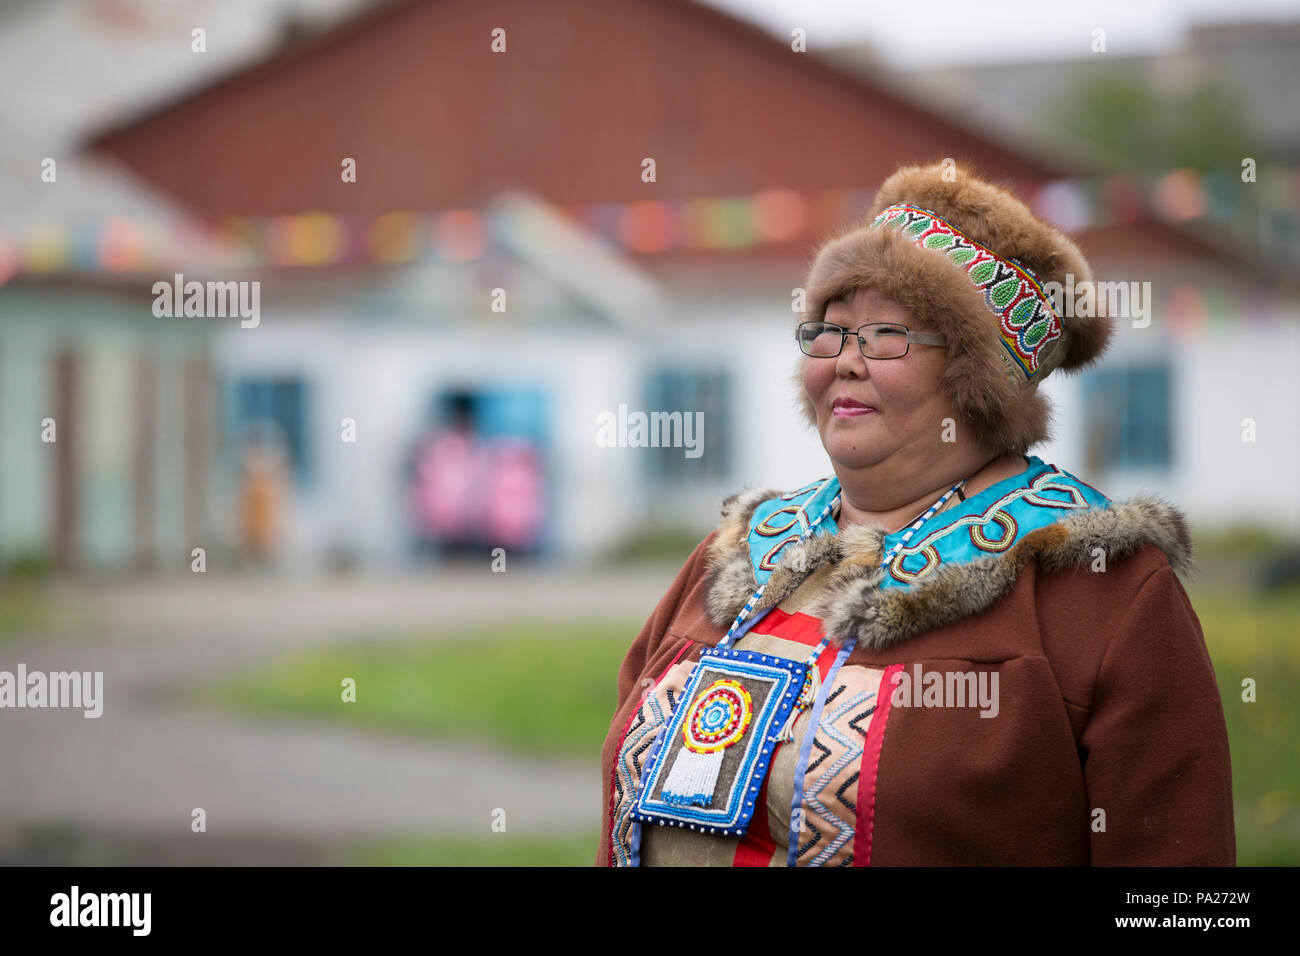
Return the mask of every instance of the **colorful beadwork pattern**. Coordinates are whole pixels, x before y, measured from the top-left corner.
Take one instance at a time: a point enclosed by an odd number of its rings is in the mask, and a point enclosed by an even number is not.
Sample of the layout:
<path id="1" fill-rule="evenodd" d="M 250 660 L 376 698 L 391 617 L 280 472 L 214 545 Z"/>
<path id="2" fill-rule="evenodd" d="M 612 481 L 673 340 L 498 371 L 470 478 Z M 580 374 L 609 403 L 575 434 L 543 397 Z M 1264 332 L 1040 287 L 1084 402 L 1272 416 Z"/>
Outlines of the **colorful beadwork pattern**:
<path id="1" fill-rule="evenodd" d="M 982 293 L 987 306 L 999 319 L 1002 342 L 1016 365 L 1028 381 L 1039 371 L 1040 359 L 1049 343 L 1062 337 L 1062 323 L 1037 277 L 1017 262 L 1003 257 L 967 236 L 938 214 L 904 202 L 887 207 L 870 223 L 871 227 L 897 228 L 915 245 L 946 254 L 949 260 L 962 267 L 977 290 Z"/>
<path id="2" fill-rule="evenodd" d="M 713 684 L 696 700 L 687 716 L 683 733 L 686 748 L 697 753 L 715 753 L 740 741 L 754 716 L 751 694 L 740 684 L 731 679 L 720 679 Z"/>
<path id="3" fill-rule="evenodd" d="M 936 516 L 931 526 L 913 540 L 900 547 L 885 582 L 909 585 L 932 574 L 944 563 L 963 563 L 1007 551 L 1027 533 L 1059 520 L 1063 512 L 1108 506 L 1109 499 L 1070 474 L 1033 456 L 1034 466 L 1021 475 L 1006 479 L 955 507 Z M 885 541 L 887 547 L 896 536 L 887 534 Z"/>
<path id="4" fill-rule="evenodd" d="M 820 480 L 795 491 L 789 492 L 761 504 L 753 515 L 749 537 L 751 552 L 754 557 L 755 580 L 758 585 L 764 585 L 776 568 L 779 554 L 785 547 L 796 543 L 811 530 L 816 517 L 835 505 L 839 492 L 838 479 L 833 476 Z M 821 519 L 833 535 L 835 530 L 834 517 L 827 513 Z"/>
<path id="5" fill-rule="evenodd" d="M 788 716 L 803 682 L 805 663 L 775 656 L 712 646 L 704 650 L 681 699 L 691 703 L 676 708 L 663 739 L 666 744 L 648 758 L 650 763 L 630 818 L 637 822 L 689 827 L 703 832 L 737 835 L 745 833 L 775 745 L 775 730 Z M 663 792 L 669 771 L 689 736 L 683 731 L 687 716 L 698 714 L 696 703 L 726 680 L 745 686 L 751 697 L 752 722 L 742 739 L 745 745 L 728 750 L 713 798 L 708 806 L 683 805 Z M 679 747 L 666 745 L 681 740 Z"/>
<path id="6" fill-rule="evenodd" d="M 907 586 L 933 573 L 942 563 L 963 563 L 1007 551 L 1027 533 L 1061 519 L 1063 511 L 1109 506 L 1110 499 L 1071 474 L 1030 454 L 1026 470 L 918 523 L 883 537 L 883 554 L 895 553 L 880 587 Z M 833 475 L 794 491 L 769 499 L 754 510 L 748 542 L 756 579 L 766 581 L 771 572 L 764 567 L 772 547 L 771 538 L 759 530 L 771 515 L 788 507 L 791 499 L 802 498 L 805 511 L 834 499 L 841 492 L 837 476 Z M 836 535 L 839 529 L 833 517 L 827 516 L 815 532 Z M 778 548 L 798 540 L 798 523 L 779 541 Z"/>

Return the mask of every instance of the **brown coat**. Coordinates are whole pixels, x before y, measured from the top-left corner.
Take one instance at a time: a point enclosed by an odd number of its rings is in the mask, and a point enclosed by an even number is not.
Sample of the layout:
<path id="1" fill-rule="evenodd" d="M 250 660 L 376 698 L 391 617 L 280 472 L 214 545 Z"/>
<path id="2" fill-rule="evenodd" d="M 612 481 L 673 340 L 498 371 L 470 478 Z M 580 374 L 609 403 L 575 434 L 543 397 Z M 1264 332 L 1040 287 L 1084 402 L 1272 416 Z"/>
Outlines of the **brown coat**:
<path id="1" fill-rule="evenodd" d="M 817 612 L 830 634 L 859 637 L 847 664 L 943 671 L 992 669 L 998 671 L 1000 708 L 997 719 L 983 719 L 973 708 L 894 706 L 882 690 L 861 764 L 852 847 L 855 865 L 1236 865 L 1228 738 L 1214 672 L 1196 614 L 1175 571 L 1188 568 L 1192 554 L 1183 515 L 1157 498 L 1141 497 L 1076 514 L 1026 535 L 1003 555 L 945 567 L 907 589 L 876 589 L 882 529 L 853 525 L 783 553 L 758 609 L 777 605 L 823 564 L 833 565 Z M 724 503 L 723 520 L 694 550 L 633 642 L 618 673 L 618 705 L 601 755 L 605 819 L 596 864 L 613 865 L 612 819 L 623 789 L 614 768 L 623 738 L 650 688 L 674 665 L 698 659 L 700 648 L 717 644 L 755 585 L 744 540 L 754 508 L 777 491 L 744 491 Z M 722 840 L 689 833 L 694 841 Z"/>

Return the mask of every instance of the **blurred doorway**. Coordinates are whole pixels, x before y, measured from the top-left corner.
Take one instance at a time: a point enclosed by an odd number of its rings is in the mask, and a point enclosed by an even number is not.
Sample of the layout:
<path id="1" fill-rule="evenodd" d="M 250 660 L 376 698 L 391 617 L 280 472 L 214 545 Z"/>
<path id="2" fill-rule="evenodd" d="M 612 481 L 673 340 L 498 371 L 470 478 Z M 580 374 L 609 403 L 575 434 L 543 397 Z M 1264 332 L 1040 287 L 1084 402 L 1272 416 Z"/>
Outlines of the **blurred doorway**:
<path id="1" fill-rule="evenodd" d="M 408 475 L 416 552 L 425 557 L 483 559 L 491 556 L 495 548 L 504 548 L 508 557 L 542 555 L 548 546 L 551 505 L 549 405 L 547 394 L 537 387 L 445 387 L 434 390 L 427 408 L 424 428 L 416 440 Z"/>

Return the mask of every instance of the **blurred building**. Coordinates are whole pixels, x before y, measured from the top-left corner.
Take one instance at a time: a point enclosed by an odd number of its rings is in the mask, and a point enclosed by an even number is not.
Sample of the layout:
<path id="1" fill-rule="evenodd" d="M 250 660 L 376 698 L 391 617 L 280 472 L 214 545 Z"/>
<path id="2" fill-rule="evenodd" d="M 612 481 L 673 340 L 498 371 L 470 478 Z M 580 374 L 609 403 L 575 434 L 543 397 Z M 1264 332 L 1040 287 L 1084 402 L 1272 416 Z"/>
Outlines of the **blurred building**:
<path id="1" fill-rule="evenodd" d="M 53 182 L 43 182 L 41 167 L 0 156 L 0 283 L 0 304 L 0 568 L 18 562 L 85 570 L 189 566 L 191 549 L 206 544 L 217 434 L 216 379 L 211 365 L 213 329 L 200 321 L 163 322 L 153 315 L 147 283 L 104 267 L 137 243 L 130 222 L 145 218 L 164 227 L 184 219 L 174 206 L 125 173 L 84 157 L 58 161 Z M 27 246 L 11 251 L 4 234 L 27 236 Z M 116 236 L 123 240 L 116 249 L 97 245 Z M 99 225 L 116 219 L 122 227 L 101 232 Z"/>
<path id="2" fill-rule="evenodd" d="M 596 445 L 596 416 L 614 394 L 641 406 L 641 389 L 672 364 L 671 342 L 656 341 L 654 330 L 668 310 L 657 283 L 527 193 L 497 195 L 475 209 L 463 251 L 473 262 L 426 261 L 356 269 L 280 270 L 262 286 L 266 313 L 258 329 L 230 329 L 217 346 L 226 399 L 225 435 L 238 436 L 261 420 L 271 420 L 285 439 L 292 465 L 293 491 L 284 552 L 297 563 L 329 554 L 365 562 L 396 562 L 412 556 L 411 458 L 422 435 L 445 424 L 442 399 L 456 392 L 472 396 L 476 431 L 485 441 L 524 443 L 540 458 L 544 518 L 538 542 L 543 553 L 581 553 L 616 541 L 619 529 L 607 519 L 636 513 L 627 491 L 642 486 L 637 457 Z M 502 290 L 504 311 L 493 311 L 494 290 Z M 344 440 L 347 420 L 355 423 L 355 441 Z"/>
<path id="3" fill-rule="evenodd" d="M 222 449 L 214 467 L 215 513 L 235 512 L 240 435 L 268 428 L 284 448 L 291 487 L 282 549 L 295 564 L 340 555 L 367 561 L 404 560 L 412 554 L 407 490 L 412 452 L 448 392 L 471 392 L 489 433 L 534 443 L 543 453 L 547 492 L 546 553 L 590 554 L 642 526 L 712 524 L 721 497 L 744 485 L 799 486 L 831 472 L 818 438 L 797 422 L 791 300 L 828 225 L 762 241 L 735 241 L 722 198 L 782 189 L 805 195 L 870 190 L 901 164 L 953 158 L 1016 187 L 1083 171 L 923 103 L 888 80 L 825 61 L 706 6 L 684 0 L 480 4 L 394 0 L 322 32 L 298 30 L 264 58 L 160 106 L 155 103 L 86 137 L 86 151 L 121 163 L 193 215 L 215 223 L 233 217 L 284 218 L 310 212 L 369 221 L 405 210 L 463 210 L 477 226 L 452 242 L 474 247 L 460 259 L 377 266 L 294 266 L 267 270 L 259 328 L 220 327 L 214 355 L 222 394 Z M 1087 229 L 1078 237 L 1102 280 L 1152 282 L 1156 298 L 1151 329 L 1121 327 L 1117 346 L 1096 374 L 1048 383 L 1060 410 L 1057 441 L 1035 451 L 1118 498 L 1144 485 L 1171 496 L 1201 521 L 1258 520 L 1300 528 L 1300 499 L 1276 500 L 1277 476 L 1300 473 L 1295 365 L 1300 346 L 1294 302 L 1257 260 L 1168 223 L 1141 220 Z M 601 447 L 596 423 L 619 410 L 704 412 L 703 455 L 689 458 L 682 448 Z M 669 205 L 717 242 L 643 243 L 634 203 Z M 1198 339 L 1177 333 L 1165 315 L 1197 310 L 1207 288 L 1240 322 Z M 1244 418 L 1258 420 L 1259 442 L 1239 442 Z M 593 209 L 585 224 L 558 213 L 556 207 Z M 339 176 L 346 159 L 356 161 L 355 183 Z M 498 290 L 506 291 L 507 311 L 493 310 Z"/>

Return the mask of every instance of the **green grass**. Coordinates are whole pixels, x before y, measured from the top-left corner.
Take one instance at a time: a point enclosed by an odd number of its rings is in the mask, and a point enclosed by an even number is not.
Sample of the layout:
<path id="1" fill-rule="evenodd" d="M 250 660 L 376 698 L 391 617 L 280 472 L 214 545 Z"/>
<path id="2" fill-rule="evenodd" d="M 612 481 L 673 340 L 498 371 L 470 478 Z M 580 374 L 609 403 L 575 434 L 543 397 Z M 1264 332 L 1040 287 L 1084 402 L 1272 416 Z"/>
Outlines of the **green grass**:
<path id="1" fill-rule="evenodd" d="M 38 583 L 24 580 L 0 581 L 0 645 L 21 636 L 40 633 L 48 629 L 50 604 L 45 587 Z"/>
<path id="2" fill-rule="evenodd" d="M 640 622 L 592 620 L 564 624 L 502 623 L 473 632 L 310 650 L 282 656 L 253 672 L 198 687 L 191 692 L 200 704 L 227 706 L 263 715 L 294 715 L 396 732 L 438 735 L 493 745 L 529 754 L 597 759 L 616 703 L 616 674 L 628 647 L 642 626 Z M 349 677 L 356 681 L 356 702 L 342 702 L 342 680 Z"/>
<path id="3" fill-rule="evenodd" d="M 1200 588 L 1188 592 L 1200 620 L 1216 672 L 1227 725 L 1233 773 L 1239 863 L 1243 865 L 1300 865 L 1300 705 L 1300 588 L 1257 597 Z M 1252 677 L 1256 685 L 1256 702 L 1244 703 L 1242 681 Z"/>
<path id="4" fill-rule="evenodd" d="M 492 867 L 525 866 L 529 867 L 554 866 L 590 867 L 594 865 L 600 834 L 595 829 L 551 838 L 513 835 L 502 833 L 480 839 L 419 837 L 356 842 L 335 847 L 328 853 L 325 865 L 364 866 L 479 866 Z"/>

